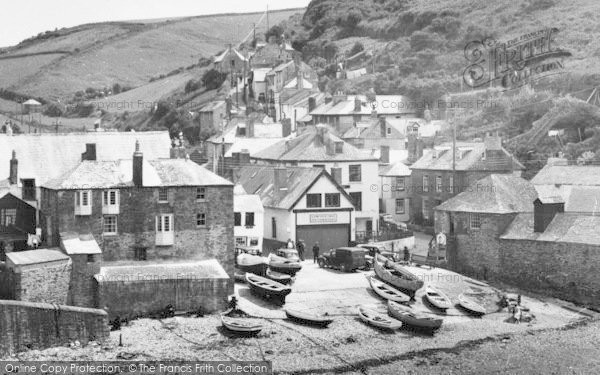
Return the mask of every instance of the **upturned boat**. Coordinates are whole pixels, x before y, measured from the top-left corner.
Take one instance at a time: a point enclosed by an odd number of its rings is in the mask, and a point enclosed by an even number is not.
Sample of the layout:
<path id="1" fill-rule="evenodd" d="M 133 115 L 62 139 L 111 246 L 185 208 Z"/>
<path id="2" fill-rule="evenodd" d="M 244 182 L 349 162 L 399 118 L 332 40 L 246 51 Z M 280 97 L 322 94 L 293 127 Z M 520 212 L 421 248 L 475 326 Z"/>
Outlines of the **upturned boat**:
<path id="1" fill-rule="evenodd" d="M 443 322 L 443 319 L 429 317 L 409 310 L 409 308 L 397 303 L 392 301 L 388 301 L 388 314 L 392 317 L 400 321 L 404 324 L 410 326 L 419 328 L 423 328 L 433 330 L 440 328 Z"/>
<path id="2" fill-rule="evenodd" d="M 409 302 L 411 298 L 407 295 L 387 284 L 379 280 L 372 275 L 367 276 L 371 287 L 376 294 L 385 299 L 400 303 L 405 303 Z"/>
<path id="3" fill-rule="evenodd" d="M 286 315 L 290 320 L 300 323 L 304 324 L 317 326 L 322 327 L 326 327 L 334 321 L 330 316 L 322 314 L 316 314 L 305 311 L 296 310 L 292 309 L 285 309 Z"/>
<path id="4" fill-rule="evenodd" d="M 395 287 L 407 292 L 412 296 L 414 296 L 415 292 L 423 286 L 424 282 L 415 275 L 403 267 L 378 254 L 374 258 L 374 271 L 379 278 L 385 282 Z"/>
<path id="5" fill-rule="evenodd" d="M 482 315 L 486 314 L 486 309 L 478 302 L 474 298 L 467 295 L 463 293 L 458 296 L 459 305 L 470 313 L 474 315 Z"/>
<path id="6" fill-rule="evenodd" d="M 270 269 L 276 272 L 287 274 L 293 277 L 297 272 L 301 270 L 302 266 L 298 261 L 288 259 L 277 255 L 271 254 L 268 259 L 269 259 L 268 265 Z"/>
<path id="7" fill-rule="evenodd" d="M 271 280 L 284 284 L 290 284 L 292 280 L 292 276 L 282 273 L 274 271 L 270 269 L 267 269 L 266 272 L 265 277 Z"/>
<path id="8" fill-rule="evenodd" d="M 242 273 L 246 272 L 252 273 L 258 275 L 264 275 L 268 266 L 268 262 L 267 258 L 255 255 L 245 253 L 239 254 L 236 259 L 236 266 Z"/>

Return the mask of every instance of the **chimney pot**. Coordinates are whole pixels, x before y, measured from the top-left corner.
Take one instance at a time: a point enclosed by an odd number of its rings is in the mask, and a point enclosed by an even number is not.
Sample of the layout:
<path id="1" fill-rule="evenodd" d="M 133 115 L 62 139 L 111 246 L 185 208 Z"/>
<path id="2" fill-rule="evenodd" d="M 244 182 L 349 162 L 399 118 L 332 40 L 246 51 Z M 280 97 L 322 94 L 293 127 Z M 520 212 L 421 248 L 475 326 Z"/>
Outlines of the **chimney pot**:
<path id="1" fill-rule="evenodd" d="M 82 155 L 82 161 L 93 161 L 97 160 L 96 148 L 96 144 L 94 143 L 90 143 L 86 144 L 86 150 Z"/>
<path id="2" fill-rule="evenodd" d="M 543 199 L 537 198 L 534 202 L 534 232 L 543 233 L 554 218 L 557 215 L 555 214 L 564 212 L 564 200 L 560 197 L 552 197 Z"/>

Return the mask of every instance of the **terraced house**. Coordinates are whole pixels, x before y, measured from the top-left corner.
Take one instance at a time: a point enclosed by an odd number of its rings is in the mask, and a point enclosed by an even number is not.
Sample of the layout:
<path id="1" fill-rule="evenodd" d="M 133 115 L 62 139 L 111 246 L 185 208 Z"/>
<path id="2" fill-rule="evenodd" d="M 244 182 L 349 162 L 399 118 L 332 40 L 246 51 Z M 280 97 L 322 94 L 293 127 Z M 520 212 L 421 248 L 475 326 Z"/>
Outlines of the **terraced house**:
<path id="1" fill-rule="evenodd" d="M 46 242 L 55 246 L 59 244 L 60 234 L 64 232 L 91 233 L 99 243 L 104 261 L 176 259 L 197 260 L 216 258 L 228 272 L 232 272 L 233 262 L 233 184 L 187 159 L 165 159 L 145 160 L 137 142 L 132 158 L 123 160 L 100 161 L 89 158 L 80 162 L 76 167 L 59 177 L 44 184 L 41 189 L 42 216 L 41 223 L 47 234 Z"/>

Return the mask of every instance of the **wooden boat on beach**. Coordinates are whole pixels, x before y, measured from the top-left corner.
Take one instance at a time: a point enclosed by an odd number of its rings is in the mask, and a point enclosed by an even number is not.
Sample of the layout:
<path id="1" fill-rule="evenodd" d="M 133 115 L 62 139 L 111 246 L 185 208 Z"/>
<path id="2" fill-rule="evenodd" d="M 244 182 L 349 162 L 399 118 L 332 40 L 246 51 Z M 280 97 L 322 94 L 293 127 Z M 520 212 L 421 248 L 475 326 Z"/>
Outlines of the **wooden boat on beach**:
<path id="1" fill-rule="evenodd" d="M 268 262 L 267 258 L 256 255 L 246 254 L 248 253 L 242 253 L 236 257 L 236 266 L 241 272 L 252 273 L 258 275 L 264 275 L 268 266 Z"/>
<path id="2" fill-rule="evenodd" d="M 249 320 L 244 318 L 237 318 L 228 316 L 230 311 L 221 314 L 221 322 L 223 326 L 229 330 L 237 333 L 250 334 L 256 334 L 262 330 L 263 326 L 260 324 Z"/>
<path id="3" fill-rule="evenodd" d="M 301 270 L 302 266 L 298 261 L 288 259 L 277 255 L 271 254 L 269 257 L 268 265 L 270 269 L 276 272 L 287 274 L 293 277 L 297 272 Z"/>
<path id="4" fill-rule="evenodd" d="M 424 282 L 415 275 L 403 267 L 380 255 L 376 255 L 374 262 L 374 270 L 376 274 L 380 279 L 389 284 L 404 291 L 405 291 L 414 296 L 415 292 L 423 286 Z"/>
<path id="5" fill-rule="evenodd" d="M 393 330 L 401 328 L 402 322 L 379 313 L 373 310 L 363 306 L 358 307 L 358 313 L 361 320 L 365 322 L 378 328 Z"/>
<path id="6" fill-rule="evenodd" d="M 442 319 L 429 317 L 422 314 L 415 313 L 408 308 L 404 306 L 392 301 L 388 301 L 388 314 L 392 317 L 402 322 L 403 324 L 414 327 L 435 330 L 441 327 L 443 321 Z"/>
<path id="7" fill-rule="evenodd" d="M 326 327 L 334 321 L 330 316 L 321 314 L 316 314 L 304 311 L 297 310 L 291 309 L 285 309 L 286 315 L 290 320 L 300 323 L 304 324 L 317 326 L 322 327 Z"/>
<path id="8" fill-rule="evenodd" d="M 372 275 L 367 276 L 369 281 L 370 285 L 374 292 L 384 299 L 393 301 L 399 303 L 408 303 L 411 298 L 407 295 L 403 293 L 389 285 L 379 280 Z"/>
<path id="9" fill-rule="evenodd" d="M 249 273 L 246 273 L 246 281 L 249 285 L 252 292 L 257 295 L 264 298 L 269 299 L 273 299 L 279 302 L 284 303 L 287 295 L 291 293 L 291 288 L 288 286 L 269 279 L 264 277 Z"/>
<path id="10" fill-rule="evenodd" d="M 269 268 L 268 270 L 267 268 L 265 275 L 268 279 L 284 284 L 290 284 L 292 280 L 292 276 L 291 276 L 287 274 L 274 271 Z"/>
<path id="11" fill-rule="evenodd" d="M 428 302 L 438 309 L 442 310 L 446 310 L 452 306 L 450 298 L 445 294 L 436 288 L 432 286 L 428 285 L 425 290 L 425 296 Z"/>
<path id="12" fill-rule="evenodd" d="M 473 298 L 468 296 L 463 293 L 458 296 L 459 305 L 472 314 L 477 315 L 482 315 L 486 314 L 486 309 Z"/>

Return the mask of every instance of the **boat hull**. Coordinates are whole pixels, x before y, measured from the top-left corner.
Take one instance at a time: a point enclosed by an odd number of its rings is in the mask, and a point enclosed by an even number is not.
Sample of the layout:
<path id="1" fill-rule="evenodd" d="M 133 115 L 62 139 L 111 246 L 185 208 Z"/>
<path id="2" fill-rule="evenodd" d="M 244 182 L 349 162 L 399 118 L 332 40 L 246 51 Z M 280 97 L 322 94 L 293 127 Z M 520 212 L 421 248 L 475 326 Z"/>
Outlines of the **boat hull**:
<path id="1" fill-rule="evenodd" d="M 333 322 L 333 319 L 325 316 L 313 314 L 296 310 L 286 309 L 285 311 L 288 319 L 301 324 L 316 326 L 321 327 L 326 327 Z"/>
<path id="2" fill-rule="evenodd" d="M 265 277 L 269 278 L 271 280 L 284 284 L 290 284 L 292 280 L 292 276 L 288 274 L 281 273 L 274 271 L 270 269 L 267 269 L 266 272 Z"/>
<path id="3" fill-rule="evenodd" d="M 421 316 L 419 316 L 409 311 L 401 305 L 392 301 L 388 301 L 388 314 L 394 318 L 400 321 L 404 324 L 413 327 L 426 329 L 433 330 L 439 329 L 443 323 L 443 319 L 438 319 Z"/>
<path id="4" fill-rule="evenodd" d="M 442 292 L 432 287 L 427 287 L 425 291 L 425 296 L 428 302 L 436 308 L 440 310 L 445 310 L 449 309 L 452 305 L 450 300 L 448 296 L 447 296 Z"/>
<path id="5" fill-rule="evenodd" d="M 480 316 L 486 314 L 486 309 L 473 299 L 463 294 L 461 294 L 458 298 L 459 302 L 459 305 L 465 310 L 471 314 L 474 315 Z"/>
<path id="6" fill-rule="evenodd" d="M 262 325 L 258 324 L 245 322 L 244 319 L 227 317 L 227 316 L 221 313 L 221 321 L 223 326 L 230 331 L 241 334 L 255 334 L 259 333 L 262 329 Z"/>
<path id="7" fill-rule="evenodd" d="M 407 292 L 410 296 L 414 296 L 415 292 L 421 288 L 425 283 L 415 275 L 406 270 L 402 267 L 378 255 L 374 258 L 374 270 L 377 276 L 382 280 L 395 287 Z M 386 263 L 390 265 L 391 268 L 386 268 Z"/>
<path id="8" fill-rule="evenodd" d="M 359 317 L 366 323 L 378 328 L 382 329 L 391 330 L 395 330 L 401 328 L 402 322 L 378 313 L 374 311 L 367 308 L 361 306 L 358 310 Z"/>
<path id="9" fill-rule="evenodd" d="M 369 276 L 368 279 L 371 287 L 376 294 L 385 299 L 393 301 L 399 303 L 408 303 L 411 298 L 407 295 L 392 287 L 376 279 L 372 276 Z"/>
<path id="10" fill-rule="evenodd" d="M 291 293 L 291 289 L 290 287 L 272 280 L 253 274 L 246 273 L 246 281 L 248 284 L 252 293 L 263 298 L 271 300 L 283 304 L 287 295 Z"/>

